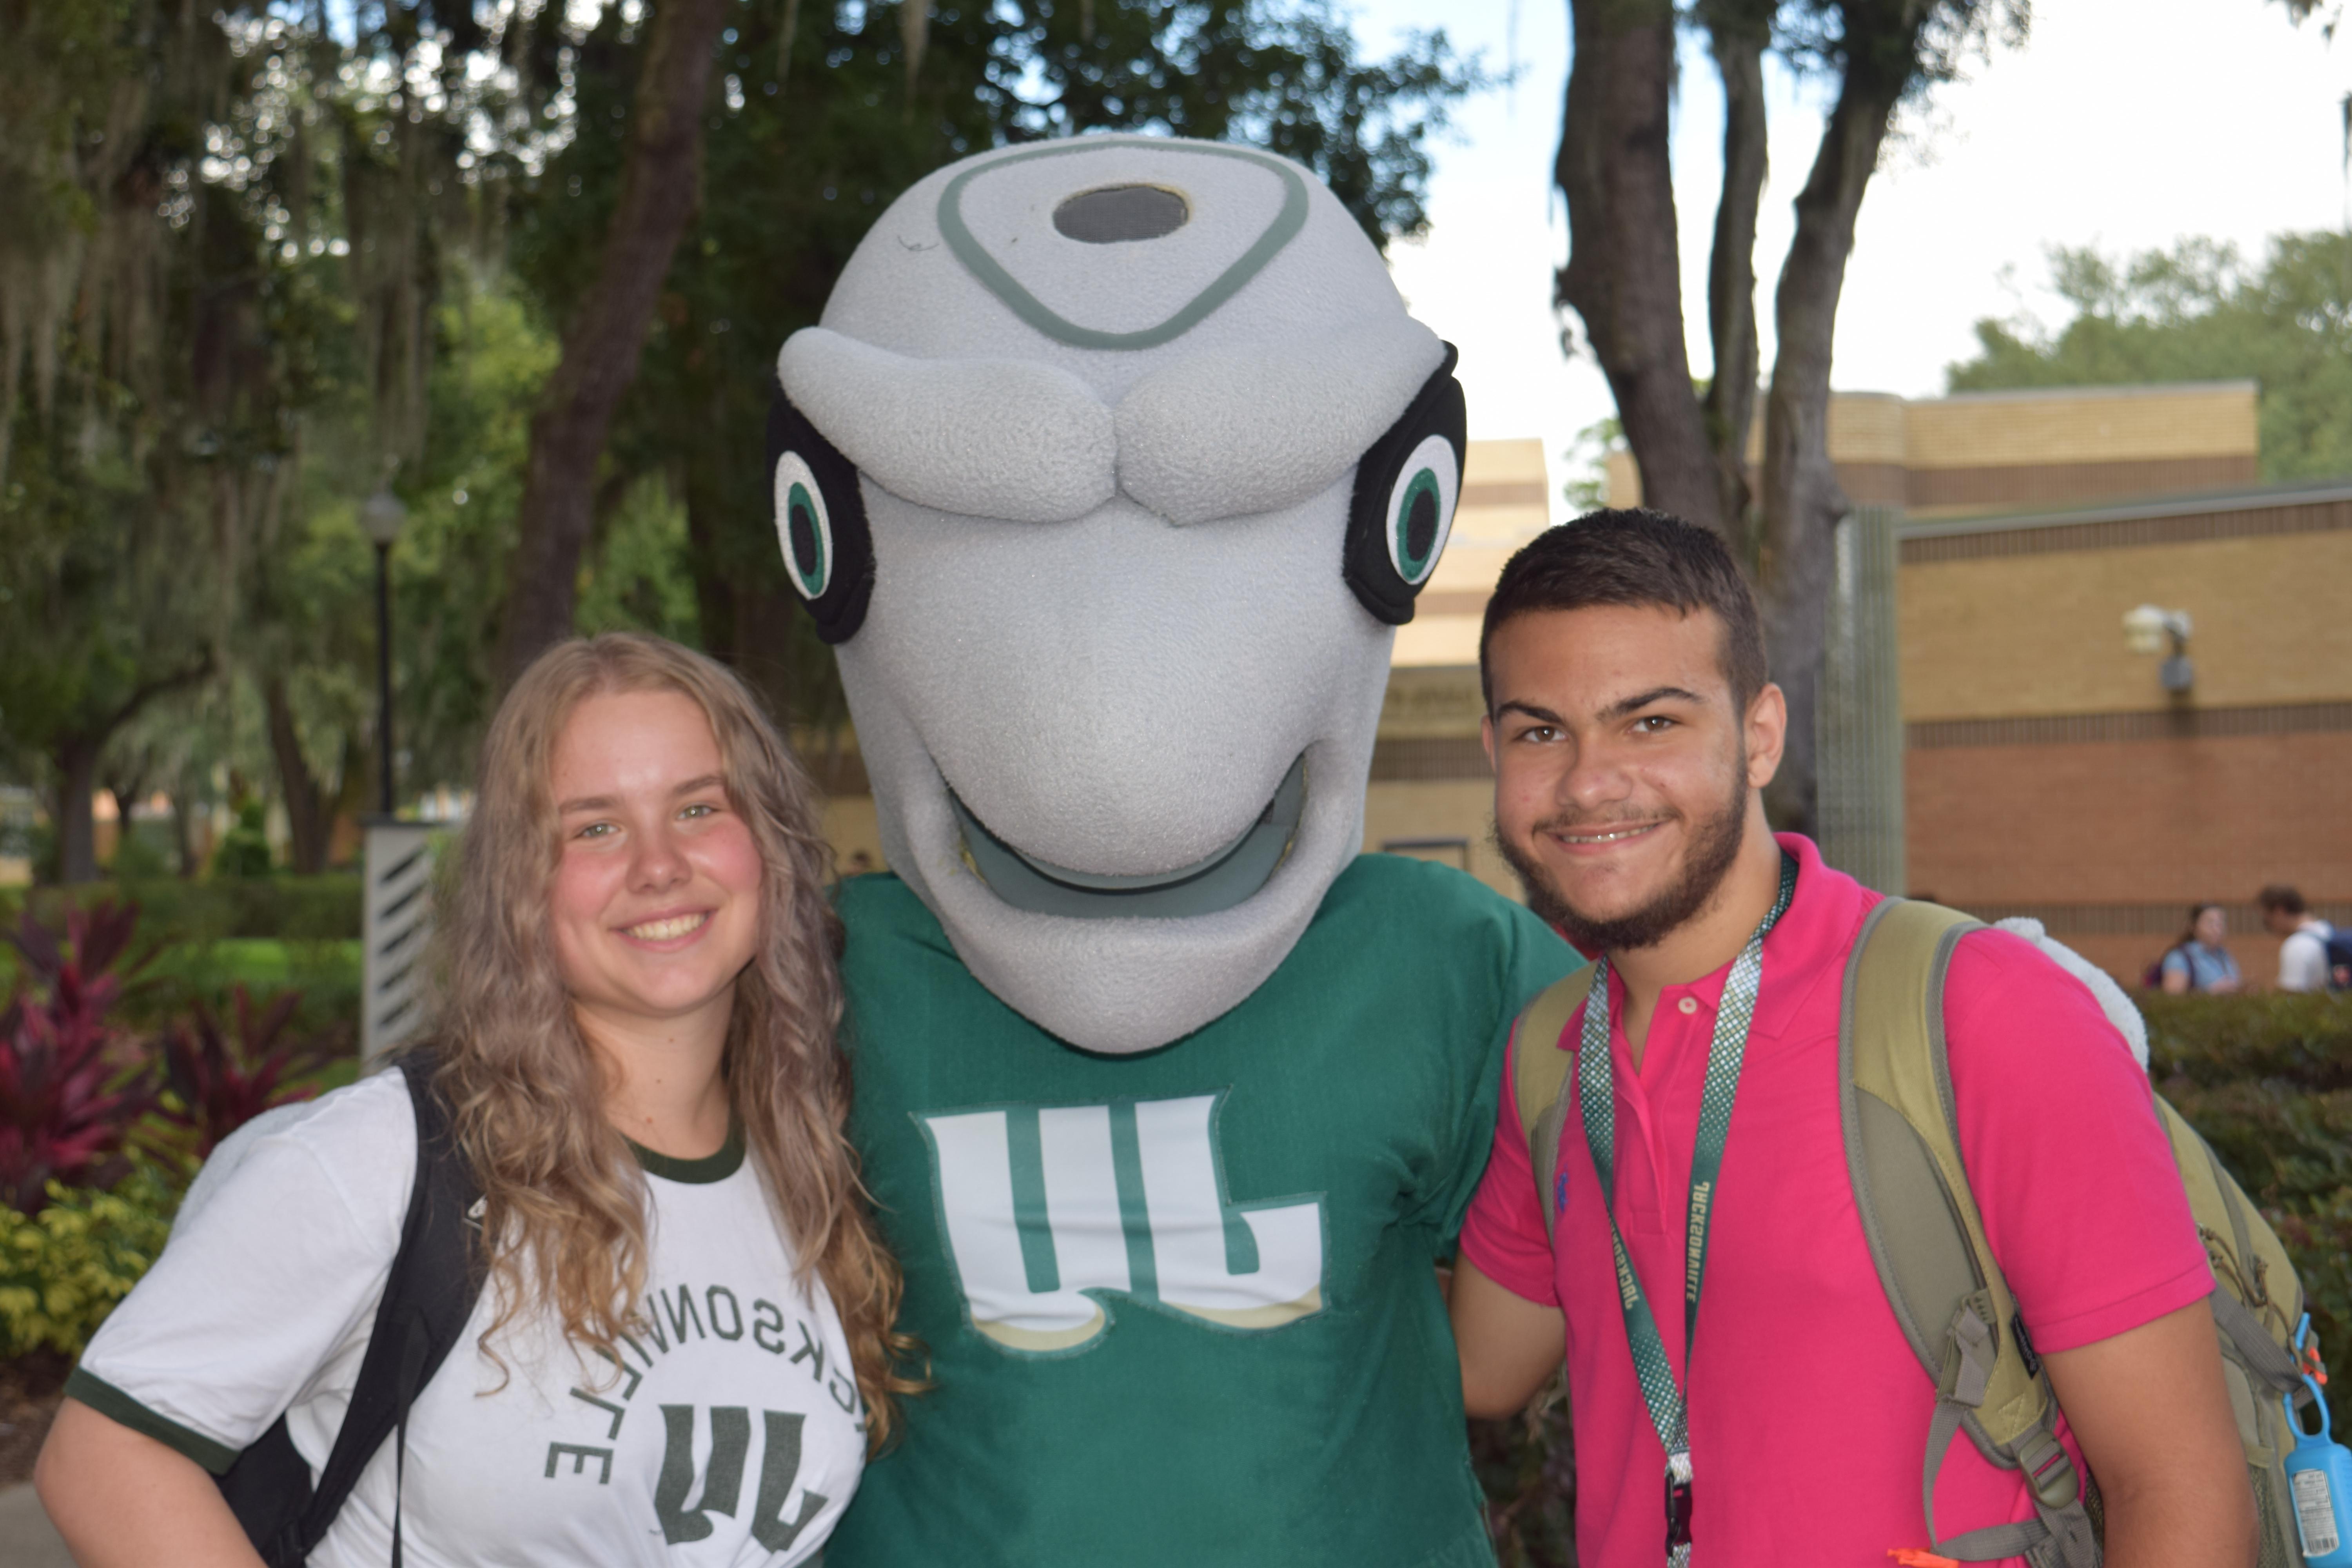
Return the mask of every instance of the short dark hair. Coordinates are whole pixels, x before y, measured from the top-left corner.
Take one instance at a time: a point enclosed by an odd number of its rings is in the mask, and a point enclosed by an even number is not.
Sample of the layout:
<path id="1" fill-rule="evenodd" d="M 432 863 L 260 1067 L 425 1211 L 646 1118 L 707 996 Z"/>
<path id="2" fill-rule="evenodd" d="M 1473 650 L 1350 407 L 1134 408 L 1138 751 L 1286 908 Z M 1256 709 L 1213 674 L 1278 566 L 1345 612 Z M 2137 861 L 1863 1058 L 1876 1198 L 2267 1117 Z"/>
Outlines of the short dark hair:
<path id="1" fill-rule="evenodd" d="M 1517 616 L 1605 605 L 1668 607 L 1685 615 L 1703 608 L 1717 613 L 1723 626 L 1720 662 L 1741 715 L 1769 679 L 1759 621 L 1752 593 L 1721 539 L 1712 531 L 1669 514 L 1646 509 L 1610 509 L 1595 511 L 1540 534 L 1509 558 L 1486 606 L 1479 647 L 1482 694 L 1490 711 L 1493 705 L 1488 650 L 1498 629 Z"/>
<path id="2" fill-rule="evenodd" d="M 2281 911 L 2292 915 L 2301 916 L 2306 913 L 2307 906 L 2304 898 L 2294 887 L 2280 884 L 2273 884 L 2263 888 L 2257 896 L 2257 902 L 2265 912 Z"/>

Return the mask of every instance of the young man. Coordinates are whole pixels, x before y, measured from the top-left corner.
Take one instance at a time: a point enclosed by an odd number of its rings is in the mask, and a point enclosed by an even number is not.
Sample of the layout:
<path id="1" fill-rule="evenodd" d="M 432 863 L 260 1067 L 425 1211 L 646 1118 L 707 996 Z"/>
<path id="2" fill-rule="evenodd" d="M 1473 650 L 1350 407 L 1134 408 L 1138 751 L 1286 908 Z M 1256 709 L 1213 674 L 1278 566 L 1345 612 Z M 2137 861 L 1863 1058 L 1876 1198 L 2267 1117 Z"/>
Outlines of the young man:
<path id="1" fill-rule="evenodd" d="M 2282 938 L 2276 989 L 2284 992 L 2309 993 L 2328 991 L 2331 981 L 2327 945 L 2334 930 L 2329 923 L 2309 914 L 2305 899 L 2294 887 L 2273 884 L 2263 889 L 2257 897 L 2265 930 Z"/>
<path id="2" fill-rule="evenodd" d="M 1874 895 L 1825 865 L 1809 840 L 1769 831 L 1759 795 L 1782 756 L 1786 702 L 1769 683 L 1749 592 L 1714 535 L 1659 513 L 1608 511 L 1541 536 L 1510 562 L 1487 608 L 1482 645 L 1498 837 L 1537 910 L 1604 965 L 1614 1190 L 1602 1193 L 1581 1096 L 1566 1119 L 1554 1192 L 1538 1199 L 1517 1114 L 1507 1089 L 1494 1155 L 1465 1229 L 1450 1300 L 1471 1413 L 1516 1411 L 1568 1353 L 1579 1472 L 1578 1555 L 1587 1568 L 1863 1568 L 1929 1545 L 1920 1480 L 1935 1394 L 1885 1301 L 1852 1195 L 1839 1120 L 1838 1019 L 1845 960 Z M 2107 1568 L 2217 1568 L 2255 1561 L 2254 1511 L 2206 1299 L 2214 1282 L 2141 1072 L 2087 992 L 2018 938 L 1986 931 L 1961 942 L 1949 969 L 1945 1018 L 1961 1146 L 1988 1231 L 2065 1414 L 2061 1436 L 2104 1500 Z M 2026 1477 L 1993 1467 L 1964 1439 L 1952 1445 L 1936 1487 L 1939 1537 L 2035 1517 Z M 1665 1452 L 1651 1406 L 1668 1413 L 1675 1388 L 1686 1395 L 1689 1548 L 1669 1557 Z M 1717 1030 L 1736 1037 L 1753 1002 L 1727 1132 L 1702 1148 L 1702 1090 Z M 1588 1037 L 1582 1013 L 1556 1039 L 1517 1039 L 1512 1049 L 1580 1052 Z M 1719 1150 L 1706 1204 L 1690 1213 L 1694 1154 Z M 1672 1386 L 1637 1376 L 1633 1335 L 1660 1351 Z M 1689 1358 L 1683 1310 L 1686 1265 L 1704 1271 Z M 1557 1241 L 1549 1244 L 1540 1202 L 1555 1205 Z"/>

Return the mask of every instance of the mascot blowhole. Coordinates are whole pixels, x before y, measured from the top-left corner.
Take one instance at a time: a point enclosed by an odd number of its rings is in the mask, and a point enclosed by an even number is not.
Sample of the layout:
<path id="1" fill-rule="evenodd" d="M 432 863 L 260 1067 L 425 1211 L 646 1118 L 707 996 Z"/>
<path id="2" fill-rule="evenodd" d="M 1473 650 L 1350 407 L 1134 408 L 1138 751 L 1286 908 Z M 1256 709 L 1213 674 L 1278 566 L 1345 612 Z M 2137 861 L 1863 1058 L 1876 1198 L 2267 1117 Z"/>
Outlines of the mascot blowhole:
<path id="1" fill-rule="evenodd" d="M 1522 1000 L 1573 961 L 1531 918 L 1454 871 L 1360 854 L 1364 796 L 1393 636 L 1436 563 L 1460 496 L 1466 425 L 1453 350 L 1409 316 L 1376 250 L 1336 196 L 1294 163 L 1237 145 L 1093 135 L 982 153 L 929 175 L 892 204 L 852 257 L 821 320 L 782 346 L 769 446 L 778 539 L 792 581 L 838 659 L 892 874 L 844 884 L 848 1026 L 869 1182 L 908 1270 L 908 1324 L 929 1342 L 940 1389 L 916 1405 L 904 1453 L 878 1463 L 831 1555 L 839 1563 L 1487 1563 L 1430 1260 L 1459 1216 L 1492 1133 L 1501 1032 Z M 1302 1508 L 1345 1470 L 1385 1497 Z M 1213 1519 L 1185 1489 L 1259 1488 Z M 1129 1443 L 1160 1453 L 1158 1479 L 1108 1458 Z M 1269 1422 L 1248 1408 L 1287 1383 L 1289 1408 Z M 1409 1382 L 1368 1416 L 1370 1382 Z"/>

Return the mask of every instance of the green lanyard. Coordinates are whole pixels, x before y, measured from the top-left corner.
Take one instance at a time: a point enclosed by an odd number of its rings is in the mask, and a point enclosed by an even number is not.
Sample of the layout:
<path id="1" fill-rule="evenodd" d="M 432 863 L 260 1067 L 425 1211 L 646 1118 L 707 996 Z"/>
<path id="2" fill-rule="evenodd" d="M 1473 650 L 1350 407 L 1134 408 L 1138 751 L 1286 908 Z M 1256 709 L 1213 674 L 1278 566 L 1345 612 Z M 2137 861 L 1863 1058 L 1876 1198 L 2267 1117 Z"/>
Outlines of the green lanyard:
<path id="1" fill-rule="evenodd" d="M 1622 1316 L 1641 1392 L 1666 1457 L 1666 1562 L 1670 1568 L 1688 1568 L 1693 1477 L 1685 1395 L 1676 1384 L 1651 1308 L 1628 1255 L 1613 1214 L 1614 1100 L 1610 1047 L 1609 962 L 1604 955 L 1595 967 L 1582 1028 L 1578 1067 L 1582 1119 L 1610 1224 Z M 1717 1181 L 1745 1051 L 1759 992 L 1763 941 L 1790 903 L 1796 879 L 1796 861 L 1783 855 L 1777 901 L 1733 963 L 1722 994 L 1706 1066 L 1701 1111 L 1690 1177 L 1685 1259 L 1685 1368 L 1689 1368 Z"/>

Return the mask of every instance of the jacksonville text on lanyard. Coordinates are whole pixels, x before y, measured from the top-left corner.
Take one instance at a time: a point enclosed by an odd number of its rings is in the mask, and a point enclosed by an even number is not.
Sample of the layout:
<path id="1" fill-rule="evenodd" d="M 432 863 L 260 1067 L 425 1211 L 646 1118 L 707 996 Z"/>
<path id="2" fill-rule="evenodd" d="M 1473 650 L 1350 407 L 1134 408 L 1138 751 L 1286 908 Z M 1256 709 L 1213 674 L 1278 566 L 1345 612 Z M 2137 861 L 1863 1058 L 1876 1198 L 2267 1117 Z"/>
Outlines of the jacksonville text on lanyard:
<path id="1" fill-rule="evenodd" d="M 1614 1096 L 1611 1064 L 1608 960 L 1604 955 L 1595 967 L 1581 1031 L 1578 1068 L 1582 1119 L 1610 1226 L 1622 1314 L 1639 1386 L 1665 1455 L 1666 1562 L 1670 1568 L 1687 1568 L 1690 1557 L 1693 1472 L 1685 1393 L 1676 1384 L 1650 1308 L 1613 1215 Z M 1777 901 L 1735 960 L 1722 992 L 1707 1061 L 1690 1179 L 1685 1275 L 1685 1373 L 1691 1363 L 1713 1205 L 1734 1100 L 1759 990 L 1763 940 L 1790 905 L 1796 880 L 1796 861 L 1783 855 Z"/>

